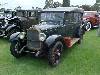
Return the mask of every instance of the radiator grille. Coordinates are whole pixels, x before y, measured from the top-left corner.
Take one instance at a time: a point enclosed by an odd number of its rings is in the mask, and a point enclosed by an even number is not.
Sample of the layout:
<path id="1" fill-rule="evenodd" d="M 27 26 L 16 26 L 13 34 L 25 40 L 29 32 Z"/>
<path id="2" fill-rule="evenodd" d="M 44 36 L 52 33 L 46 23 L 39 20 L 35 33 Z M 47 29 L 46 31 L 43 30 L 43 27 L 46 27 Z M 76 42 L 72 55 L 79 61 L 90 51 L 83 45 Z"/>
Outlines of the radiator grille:
<path id="1" fill-rule="evenodd" d="M 39 40 L 39 31 L 33 28 L 32 28 L 28 30 L 27 31 L 27 45 L 29 49 L 39 49 L 41 46 L 41 42 Z"/>

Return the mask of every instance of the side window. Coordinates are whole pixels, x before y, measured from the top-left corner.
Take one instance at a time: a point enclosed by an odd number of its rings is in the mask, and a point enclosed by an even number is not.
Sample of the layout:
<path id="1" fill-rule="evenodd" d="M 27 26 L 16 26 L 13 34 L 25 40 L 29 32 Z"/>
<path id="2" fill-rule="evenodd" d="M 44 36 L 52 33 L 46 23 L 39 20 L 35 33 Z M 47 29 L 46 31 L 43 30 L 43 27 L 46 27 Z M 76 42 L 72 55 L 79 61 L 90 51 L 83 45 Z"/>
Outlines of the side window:
<path id="1" fill-rule="evenodd" d="M 81 19 L 81 14 L 77 13 L 72 13 L 74 12 L 70 13 L 66 13 L 65 18 L 67 20 L 70 22 L 79 22 Z"/>
<path id="2" fill-rule="evenodd" d="M 66 13 L 65 16 L 65 20 L 69 21 L 67 22 L 72 22 L 73 17 L 72 19 L 73 15 L 73 13 Z"/>
<path id="3" fill-rule="evenodd" d="M 28 12 L 28 16 L 30 17 L 34 17 L 35 15 L 35 13 L 33 12 Z"/>
<path id="4" fill-rule="evenodd" d="M 81 12 L 79 15 L 79 22 L 83 22 L 82 21 L 83 17 L 82 19 L 83 14 Z"/>
<path id="5" fill-rule="evenodd" d="M 74 21 L 73 19 L 74 22 L 79 22 L 79 14 L 77 13 L 73 13 L 73 17 Z"/>
<path id="6" fill-rule="evenodd" d="M 30 17 L 32 16 L 30 11 L 28 14 L 29 18 Z"/>
<path id="7" fill-rule="evenodd" d="M 24 10 L 22 13 L 23 18 L 24 17 L 26 17 L 26 12 Z"/>

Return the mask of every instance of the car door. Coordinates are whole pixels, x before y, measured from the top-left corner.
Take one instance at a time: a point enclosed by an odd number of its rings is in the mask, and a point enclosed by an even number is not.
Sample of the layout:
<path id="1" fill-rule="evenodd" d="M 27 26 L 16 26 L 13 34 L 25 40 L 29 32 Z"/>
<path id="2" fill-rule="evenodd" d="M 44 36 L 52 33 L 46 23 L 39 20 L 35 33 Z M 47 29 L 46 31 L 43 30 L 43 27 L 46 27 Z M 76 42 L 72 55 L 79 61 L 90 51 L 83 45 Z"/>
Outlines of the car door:
<path id="1" fill-rule="evenodd" d="M 65 16 L 65 23 L 66 21 L 65 26 L 65 30 L 66 36 L 68 36 L 73 37 L 76 29 L 79 25 L 80 24 L 79 21 L 78 13 L 70 12 L 71 13 L 66 13 Z"/>
<path id="2" fill-rule="evenodd" d="M 56 19 L 58 24 L 57 25 L 56 30 L 57 34 L 64 36 L 65 35 L 65 31 L 64 18 L 64 12 L 60 12 L 56 17 L 58 18 Z"/>

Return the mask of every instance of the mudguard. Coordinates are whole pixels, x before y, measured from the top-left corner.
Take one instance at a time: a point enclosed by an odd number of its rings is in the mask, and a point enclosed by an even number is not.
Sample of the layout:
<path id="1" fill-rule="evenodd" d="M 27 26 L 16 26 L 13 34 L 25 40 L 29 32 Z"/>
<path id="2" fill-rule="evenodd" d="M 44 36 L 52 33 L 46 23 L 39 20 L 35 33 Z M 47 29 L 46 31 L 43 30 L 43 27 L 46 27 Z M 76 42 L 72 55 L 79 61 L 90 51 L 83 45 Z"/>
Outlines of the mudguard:
<path id="1" fill-rule="evenodd" d="M 9 40 L 11 41 L 9 42 L 12 42 L 16 40 L 18 40 L 19 37 L 17 36 L 21 33 L 20 32 L 16 32 L 18 33 L 15 33 L 11 35 Z"/>
<path id="2" fill-rule="evenodd" d="M 15 27 L 17 26 L 13 24 L 14 25 L 10 25 L 6 30 L 6 32 L 7 32 L 14 28 Z"/>
<path id="3" fill-rule="evenodd" d="M 46 40 L 45 43 L 47 46 L 48 47 L 49 47 L 54 44 L 54 42 L 63 40 L 62 36 L 60 35 L 51 35 L 53 36 L 49 36 Z"/>

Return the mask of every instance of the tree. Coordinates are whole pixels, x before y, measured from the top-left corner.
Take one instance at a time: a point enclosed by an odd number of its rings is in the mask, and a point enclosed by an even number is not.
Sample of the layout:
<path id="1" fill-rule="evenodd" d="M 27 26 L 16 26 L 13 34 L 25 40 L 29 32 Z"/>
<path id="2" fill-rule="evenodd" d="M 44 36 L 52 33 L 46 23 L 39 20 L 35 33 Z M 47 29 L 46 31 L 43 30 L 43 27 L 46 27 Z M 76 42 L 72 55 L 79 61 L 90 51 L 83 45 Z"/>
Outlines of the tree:
<path id="1" fill-rule="evenodd" d="M 96 0 L 96 3 L 100 3 L 100 0 Z"/>
<path id="2" fill-rule="evenodd" d="M 97 11 L 98 9 L 99 11 L 99 6 L 97 4 L 93 4 L 95 5 L 91 6 L 91 10 Z"/>
<path id="3" fill-rule="evenodd" d="M 16 10 L 21 10 L 21 6 L 19 6 L 14 9 Z"/>
<path id="4" fill-rule="evenodd" d="M 63 7 L 69 7 L 70 5 L 70 0 L 63 0 Z"/>
<path id="5" fill-rule="evenodd" d="M 100 11 L 100 0 L 96 0 L 96 2 L 92 7 L 91 5 L 91 9 L 96 11 Z"/>
<path id="6" fill-rule="evenodd" d="M 47 8 L 53 8 L 53 0 L 47 0 L 45 1 L 45 5 L 44 9 Z"/>
<path id="7" fill-rule="evenodd" d="M 89 5 L 83 5 L 79 7 L 83 8 L 85 11 L 91 11 L 91 6 Z"/>
<path id="8" fill-rule="evenodd" d="M 5 8 L 1 8 L 0 11 L 0 12 L 4 12 L 6 9 Z"/>
<path id="9" fill-rule="evenodd" d="M 61 7 L 63 5 L 57 1 L 58 2 L 54 2 L 53 5 L 54 8 L 59 7 Z"/>

